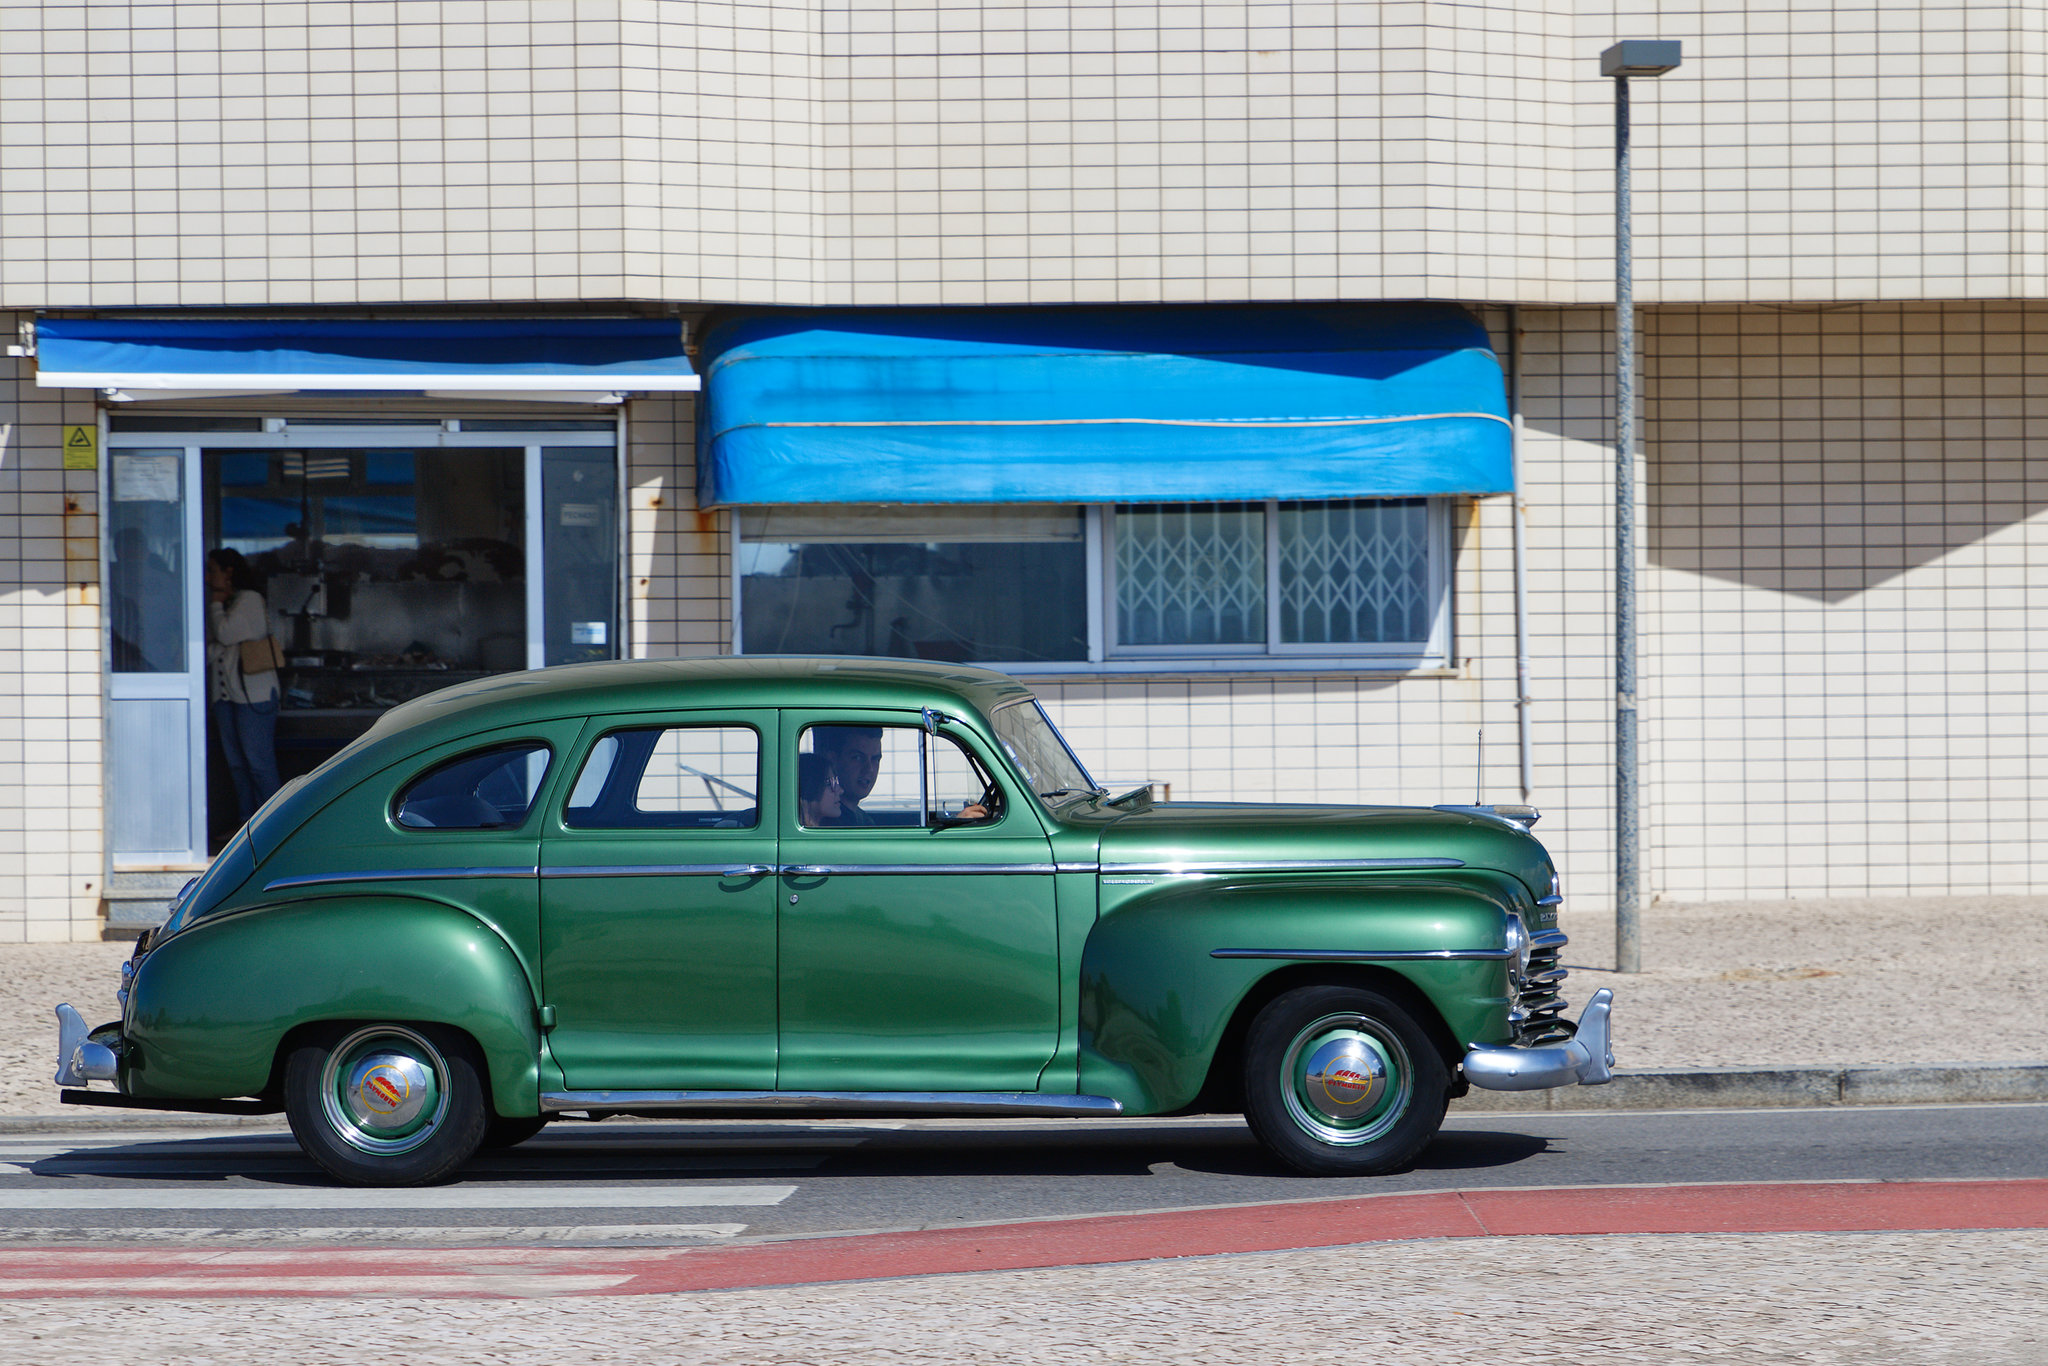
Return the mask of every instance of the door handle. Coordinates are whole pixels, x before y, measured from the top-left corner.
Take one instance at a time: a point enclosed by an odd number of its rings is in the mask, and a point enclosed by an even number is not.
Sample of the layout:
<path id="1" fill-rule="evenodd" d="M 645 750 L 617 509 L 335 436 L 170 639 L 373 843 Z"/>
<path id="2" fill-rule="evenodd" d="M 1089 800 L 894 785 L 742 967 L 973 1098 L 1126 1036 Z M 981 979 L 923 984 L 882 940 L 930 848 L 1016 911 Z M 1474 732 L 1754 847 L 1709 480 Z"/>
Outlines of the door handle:
<path id="1" fill-rule="evenodd" d="M 752 864 L 725 868 L 721 875 L 727 878 L 758 877 L 776 872 L 775 866 L 763 864 Z"/>
<path id="2" fill-rule="evenodd" d="M 817 865 L 785 865 L 780 870 L 784 875 L 797 876 L 828 876 L 832 870 L 829 866 Z"/>

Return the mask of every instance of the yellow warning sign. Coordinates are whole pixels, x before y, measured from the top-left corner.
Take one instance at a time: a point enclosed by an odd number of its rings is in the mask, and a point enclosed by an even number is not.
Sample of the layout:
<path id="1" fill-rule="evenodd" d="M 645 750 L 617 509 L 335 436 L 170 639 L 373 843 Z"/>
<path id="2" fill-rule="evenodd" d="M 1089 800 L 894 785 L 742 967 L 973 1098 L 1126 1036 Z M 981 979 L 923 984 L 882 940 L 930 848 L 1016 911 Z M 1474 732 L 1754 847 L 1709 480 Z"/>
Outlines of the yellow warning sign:
<path id="1" fill-rule="evenodd" d="M 69 470 L 93 470 L 97 468 L 97 435 L 95 427 L 88 425 L 72 425 L 64 428 L 63 457 L 63 468 Z"/>

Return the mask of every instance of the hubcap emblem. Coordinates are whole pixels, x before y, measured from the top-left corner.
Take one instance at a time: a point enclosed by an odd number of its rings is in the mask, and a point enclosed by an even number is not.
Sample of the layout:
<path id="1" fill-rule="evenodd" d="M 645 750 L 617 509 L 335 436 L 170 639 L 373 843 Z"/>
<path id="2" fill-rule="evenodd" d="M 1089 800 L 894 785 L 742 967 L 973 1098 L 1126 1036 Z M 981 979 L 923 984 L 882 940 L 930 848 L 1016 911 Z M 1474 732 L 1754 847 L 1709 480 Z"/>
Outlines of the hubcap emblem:
<path id="1" fill-rule="evenodd" d="M 431 1097 L 427 1068 L 418 1060 L 399 1053 L 381 1052 L 360 1059 L 352 1070 L 344 1093 L 357 1121 L 373 1129 L 402 1128 L 418 1116 Z"/>
<path id="2" fill-rule="evenodd" d="M 1312 1052 L 1305 1069 L 1305 1098 L 1313 1108 L 1333 1119 L 1354 1120 L 1368 1115 L 1386 1092 L 1387 1066 L 1377 1052 L 1356 1038 L 1342 1037 L 1326 1041 Z"/>

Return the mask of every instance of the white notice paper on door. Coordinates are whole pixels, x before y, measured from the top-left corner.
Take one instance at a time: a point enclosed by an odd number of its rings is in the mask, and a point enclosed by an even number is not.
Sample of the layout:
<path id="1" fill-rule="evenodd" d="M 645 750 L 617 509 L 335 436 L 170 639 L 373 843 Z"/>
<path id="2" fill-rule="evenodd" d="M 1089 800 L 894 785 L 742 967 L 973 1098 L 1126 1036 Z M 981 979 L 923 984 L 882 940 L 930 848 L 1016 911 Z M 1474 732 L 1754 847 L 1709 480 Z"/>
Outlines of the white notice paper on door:
<path id="1" fill-rule="evenodd" d="M 180 459 L 176 456 L 121 456 L 115 461 L 113 497 L 116 502 L 178 502 L 181 496 Z"/>

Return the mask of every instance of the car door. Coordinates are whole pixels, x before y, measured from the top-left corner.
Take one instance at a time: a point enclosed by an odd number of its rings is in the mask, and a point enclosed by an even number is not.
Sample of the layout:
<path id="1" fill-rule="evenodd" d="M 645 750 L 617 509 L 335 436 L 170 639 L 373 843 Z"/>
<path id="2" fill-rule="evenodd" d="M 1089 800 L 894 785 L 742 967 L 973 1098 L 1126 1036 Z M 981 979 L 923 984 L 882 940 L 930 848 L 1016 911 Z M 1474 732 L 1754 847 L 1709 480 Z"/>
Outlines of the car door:
<path id="1" fill-rule="evenodd" d="M 765 758 L 774 752 L 777 716 L 773 711 L 720 711 L 604 718 L 587 726 L 578 751 L 579 770 L 542 840 L 540 887 L 545 998 L 556 1014 L 549 1045 L 572 1090 L 771 1090 L 776 1070 L 776 830 L 763 801 L 773 792 Z"/>
<path id="2" fill-rule="evenodd" d="M 784 712 L 781 774 L 780 1021 L 779 1090 L 967 1092 L 1032 1091 L 1057 1046 L 1058 968 L 1053 869 L 1048 838 L 1014 785 L 969 739 L 927 732 L 912 713 Z M 860 731 L 861 758 L 824 762 L 828 739 Z M 985 795 L 989 814 L 962 824 L 947 819 Z"/>

